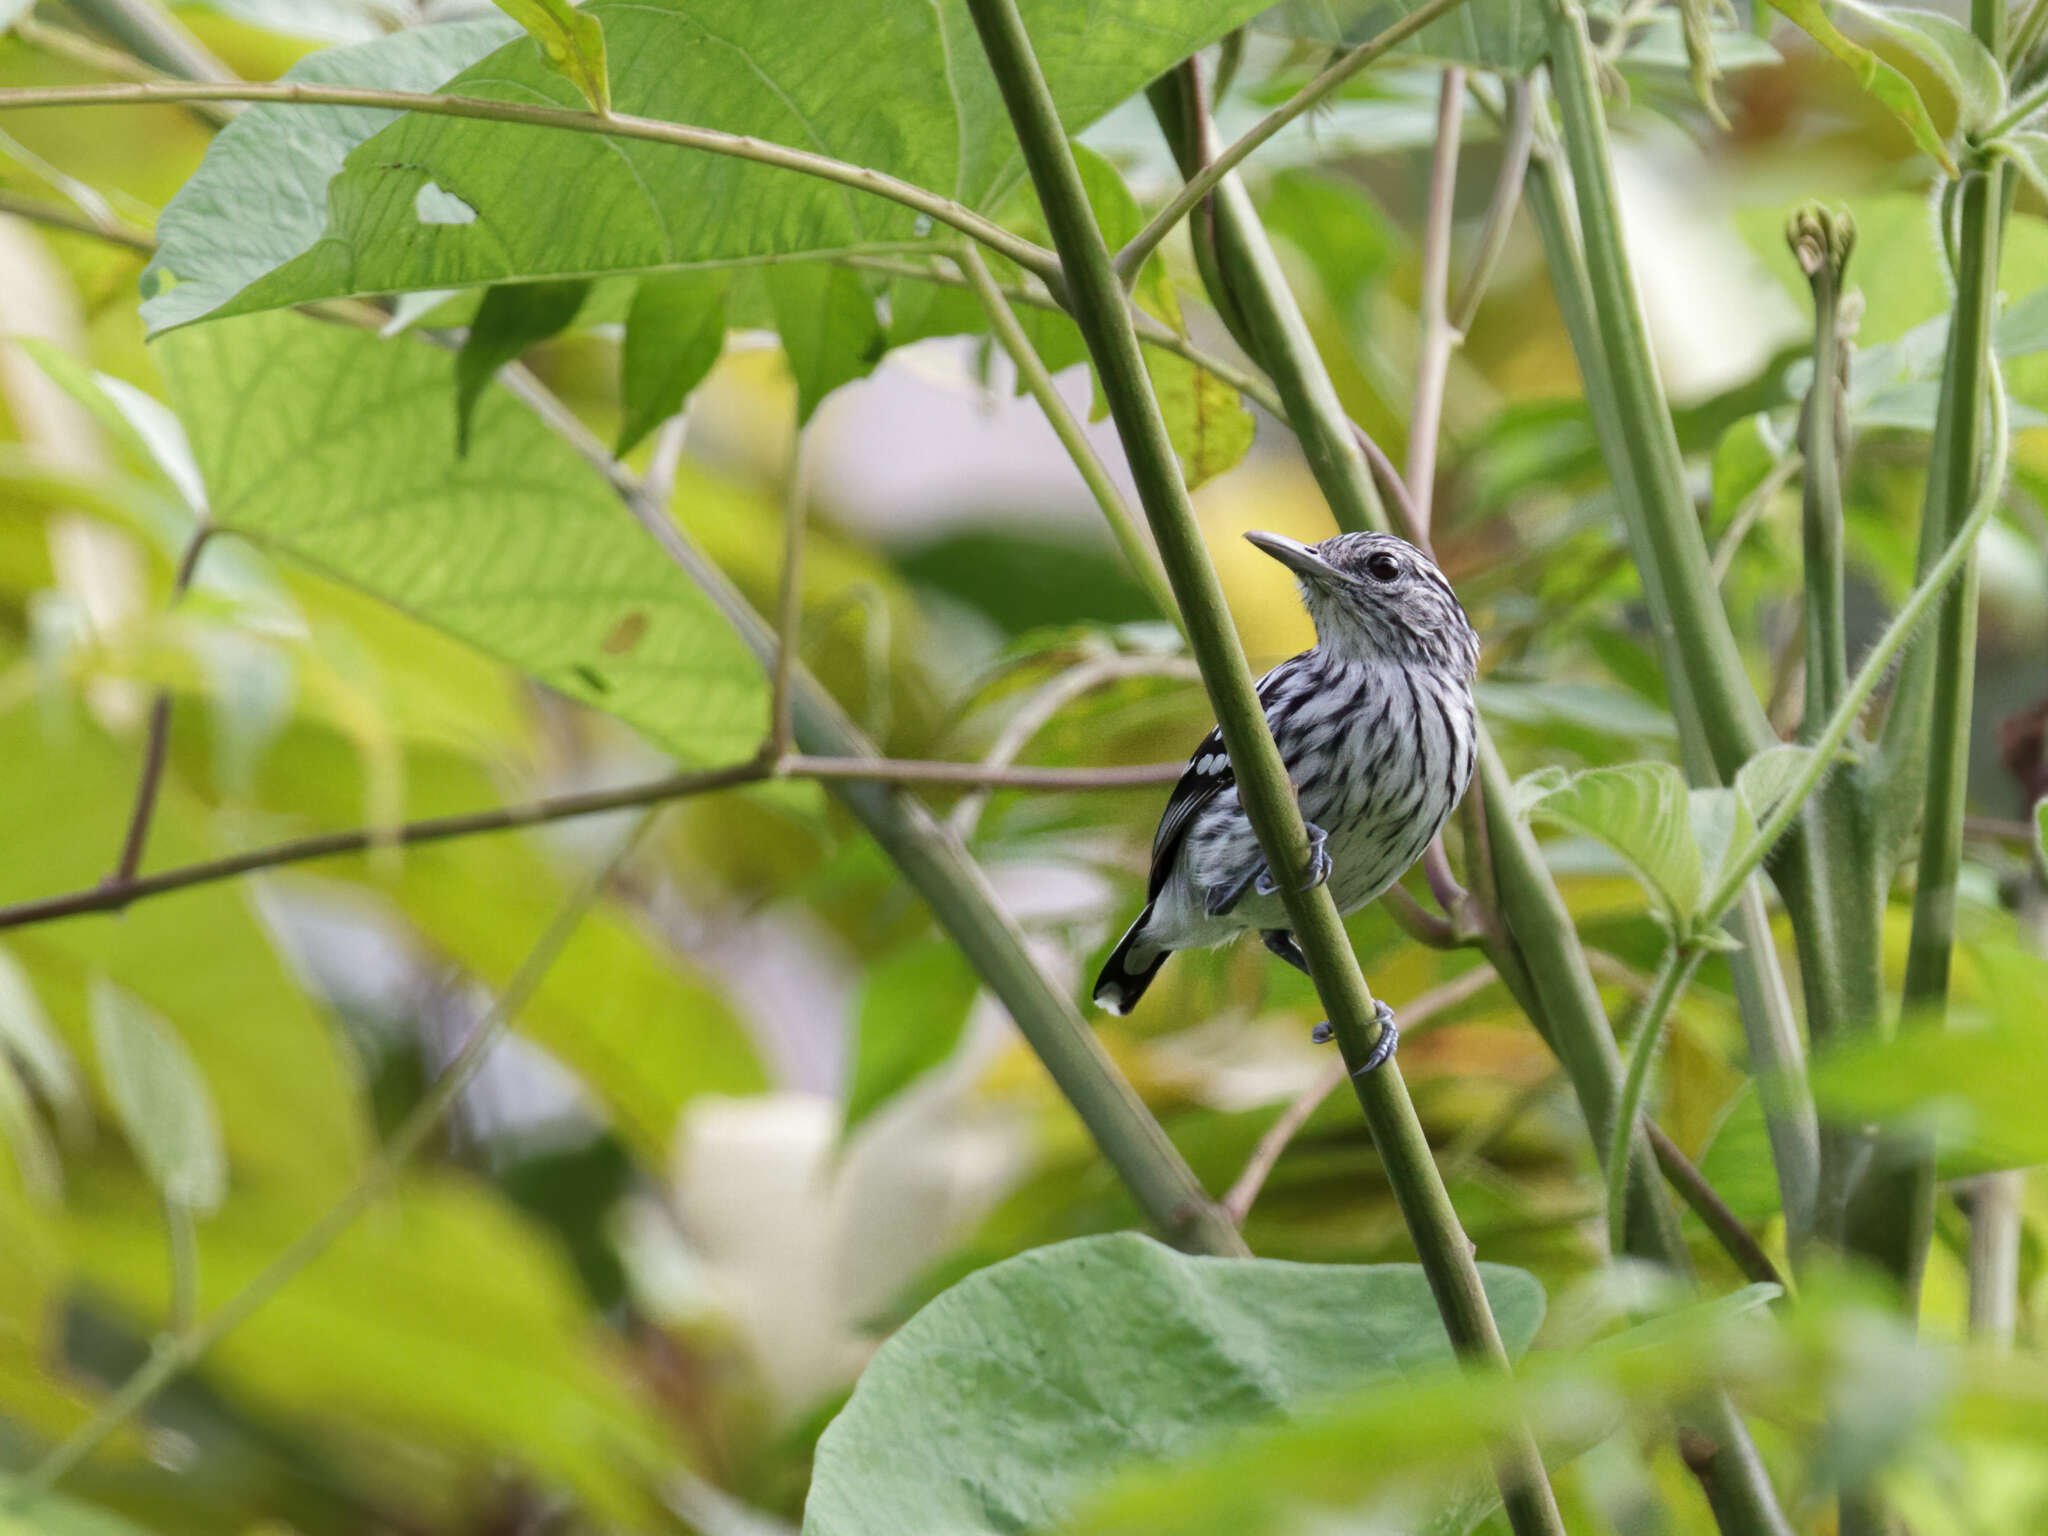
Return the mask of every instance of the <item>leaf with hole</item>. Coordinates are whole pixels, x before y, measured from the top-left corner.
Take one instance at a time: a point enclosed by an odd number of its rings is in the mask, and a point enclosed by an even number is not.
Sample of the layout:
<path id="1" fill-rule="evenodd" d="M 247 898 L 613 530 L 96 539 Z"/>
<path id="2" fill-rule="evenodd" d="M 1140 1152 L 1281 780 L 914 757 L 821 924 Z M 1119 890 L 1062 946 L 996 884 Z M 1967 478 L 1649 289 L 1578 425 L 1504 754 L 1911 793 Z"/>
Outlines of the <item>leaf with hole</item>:
<path id="1" fill-rule="evenodd" d="M 600 20 L 588 10 L 578 10 L 567 0 L 493 0 L 498 8 L 520 24 L 537 44 L 549 67 L 568 80 L 596 113 L 606 114 L 611 108 L 605 40 Z"/>
<path id="2" fill-rule="evenodd" d="M 226 129 L 164 216 L 147 317 L 152 328 L 328 297 L 630 272 L 708 263 L 743 265 L 933 240 L 930 220 L 897 204 L 793 171 L 669 145 L 450 117 L 257 106 Z M 618 112 L 761 138 L 894 175 L 987 214 L 1003 206 L 1024 175 L 1017 145 L 963 0 L 889 6 L 791 6 L 784 0 L 594 0 L 579 13 L 603 23 Z M 1122 103 L 1165 69 L 1256 14 L 1260 0 L 1101 0 L 1078 10 L 1060 0 L 1029 0 L 1023 8 L 1065 125 L 1076 132 Z M 583 109 L 580 96 L 522 37 L 483 56 L 505 33 L 468 31 L 430 45 L 404 40 L 459 30 L 435 26 L 307 60 L 293 77 L 470 95 Z M 427 186 L 461 197 L 469 222 L 422 224 L 415 196 Z"/>
<path id="3" fill-rule="evenodd" d="M 94 978 L 89 995 L 94 1042 L 107 1095 L 141 1165 L 167 1201 L 204 1215 L 217 1209 L 226 1195 L 226 1162 L 212 1096 L 183 1042 L 155 1012 L 133 995 L 103 978 Z"/>
<path id="4" fill-rule="evenodd" d="M 923 1308 L 873 1357 L 849 1402 L 820 1439 L 803 1529 L 807 1536 L 965 1536 L 1054 1528 L 1126 1466 L 1193 1453 L 1223 1432 L 1281 1420 L 1331 1396 L 1453 1361 L 1443 1328 L 1420 1267 L 1323 1265 L 1187 1256 L 1127 1233 L 1054 1244 L 978 1271 Z M 1544 1312 L 1542 1287 L 1524 1271 L 1482 1264 L 1482 1278 L 1509 1351 L 1525 1349 Z"/>

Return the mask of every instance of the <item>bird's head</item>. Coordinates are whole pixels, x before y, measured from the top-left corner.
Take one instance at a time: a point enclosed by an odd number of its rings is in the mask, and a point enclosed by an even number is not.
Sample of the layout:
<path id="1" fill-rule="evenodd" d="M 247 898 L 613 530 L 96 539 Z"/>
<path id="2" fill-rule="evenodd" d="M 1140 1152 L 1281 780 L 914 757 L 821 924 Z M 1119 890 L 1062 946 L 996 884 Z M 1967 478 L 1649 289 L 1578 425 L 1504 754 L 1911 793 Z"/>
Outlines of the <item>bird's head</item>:
<path id="1" fill-rule="evenodd" d="M 1402 539 L 1379 533 L 1345 533 L 1309 546 L 1269 531 L 1247 533 L 1249 542 L 1294 571 L 1322 646 L 1343 656 L 1374 657 L 1441 668 L 1466 681 L 1476 673 L 1480 643 L 1450 587 L 1428 555 Z"/>

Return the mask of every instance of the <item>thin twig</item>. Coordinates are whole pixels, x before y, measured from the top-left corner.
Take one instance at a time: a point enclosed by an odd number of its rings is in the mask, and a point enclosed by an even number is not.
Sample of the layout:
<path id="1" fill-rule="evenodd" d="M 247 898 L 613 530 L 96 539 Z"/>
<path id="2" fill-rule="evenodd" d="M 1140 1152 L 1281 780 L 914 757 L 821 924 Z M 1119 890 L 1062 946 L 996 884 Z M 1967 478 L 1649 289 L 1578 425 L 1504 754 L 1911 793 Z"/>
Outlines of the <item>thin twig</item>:
<path id="1" fill-rule="evenodd" d="M 1092 658 L 1064 671 L 1025 701 L 1008 721 L 981 760 L 985 769 L 998 772 L 1009 767 L 1039 732 L 1068 705 L 1098 687 L 1134 677 L 1166 677 L 1186 681 L 1199 681 L 1199 671 L 1192 660 L 1182 657 L 1111 655 Z M 949 830 L 964 843 L 970 842 L 993 791 L 988 785 L 973 789 L 958 802 L 948 820 Z"/>
<path id="2" fill-rule="evenodd" d="M 0 90 L 0 111 L 31 108 L 225 101 L 357 107 L 518 124 L 695 149 L 793 171 L 887 199 L 927 215 L 990 247 L 1051 284 L 1060 283 L 1059 262 L 1053 254 L 955 201 L 880 171 L 753 137 L 624 114 L 599 115 L 588 111 L 463 96 L 293 82 L 207 82 L 75 86 Z"/>
<path id="3" fill-rule="evenodd" d="M 1664 1177 L 1700 1218 L 1749 1280 L 1786 1287 L 1784 1278 L 1760 1244 L 1691 1161 L 1652 1117 L 1644 1116 L 1643 1126 Z"/>
<path id="4" fill-rule="evenodd" d="M 1501 143 L 1501 163 L 1470 269 L 1449 309 L 1449 326 L 1460 338 L 1467 334 L 1505 247 L 1519 206 L 1533 143 L 1533 94 L 1526 78 L 1511 80 L 1508 90 L 1508 116 Z"/>
<path id="5" fill-rule="evenodd" d="M 99 239 L 146 256 L 155 253 L 155 240 L 147 233 L 119 223 L 104 223 L 62 206 L 23 196 L 11 190 L 0 188 L 0 214 L 10 215 L 31 222 Z"/>
<path id="6" fill-rule="evenodd" d="M 1450 249 L 1461 135 L 1465 71 L 1453 64 L 1441 76 L 1436 133 L 1422 241 L 1419 311 L 1420 333 L 1405 476 L 1417 525 L 1426 535 L 1431 524 L 1436 461 L 1449 359 L 1457 339 L 1447 315 Z"/>
<path id="7" fill-rule="evenodd" d="M 173 694 L 168 686 L 160 688 L 152 705 L 143 762 L 131 815 L 114 871 L 106 883 L 112 886 L 122 886 L 133 881 L 143 858 L 166 763 Z M 214 528 L 203 521 L 193 534 L 176 568 L 170 601 L 174 607 L 189 588 L 201 556 Z"/>
<path id="8" fill-rule="evenodd" d="M 1429 948 L 1448 950 L 1460 946 L 1457 930 L 1447 918 L 1431 912 L 1397 883 L 1389 887 L 1378 899 L 1388 915 L 1407 936 Z"/>
<path id="9" fill-rule="evenodd" d="M 785 545 L 781 569 L 777 624 L 777 648 L 772 670 L 771 727 L 766 753 L 773 760 L 779 760 L 791 750 L 794 735 L 792 678 L 800 643 L 803 610 L 802 571 L 808 500 L 804 429 L 801 420 L 794 420 L 784 490 Z"/>
<path id="10" fill-rule="evenodd" d="M 979 252 L 969 247 L 953 258 L 981 303 L 994 332 L 1095 501 L 1127 563 L 1159 613 L 1179 625 L 1179 611 L 1154 552 L 1138 530 L 1136 522 L 1108 470 L 1060 393 L 1040 356 L 1009 307 Z"/>
<path id="11" fill-rule="evenodd" d="M 1345 1081 L 1345 1065 L 1339 1058 L 1328 1063 L 1324 1071 L 1293 1100 L 1260 1139 L 1237 1180 L 1220 1202 L 1224 1210 L 1241 1227 L 1282 1153 L 1328 1095 Z M 1472 999 L 1498 978 L 1491 965 L 1482 964 L 1414 998 L 1400 1011 L 1403 1039 L 1412 1042 L 1436 1017 Z"/>
<path id="12" fill-rule="evenodd" d="M 1095 769 L 1019 768 L 990 769 L 981 765 L 915 760 L 838 758 L 791 755 L 772 762 L 758 757 L 730 766 L 679 774 L 609 790 L 564 794 L 492 809 L 315 835 L 80 890 L 0 907 L 0 931 L 78 915 L 116 911 L 150 898 L 255 872 L 380 847 L 423 844 L 649 805 L 779 778 L 1050 790 L 1103 790 L 1171 784 L 1185 768 L 1178 762 Z"/>
<path id="13" fill-rule="evenodd" d="M 1304 114 L 1373 62 L 1440 17 L 1456 9 L 1465 0 L 1430 0 L 1357 49 L 1352 49 L 1220 153 L 1197 174 L 1189 178 L 1180 191 L 1114 257 L 1114 267 L 1119 279 L 1127 284 L 1168 232 L 1250 155 L 1291 122 Z"/>
<path id="14" fill-rule="evenodd" d="M 17 1482 L 0 1507 L 15 1513 L 27 1509 L 140 1411 L 165 1388 L 329 1248 L 369 1207 L 384 1196 L 483 1064 L 513 1018 L 532 995 L 589 908 L 637 843 L 655 813 L 643 816 L 600 870 L 569 898 L 467 1042 L 341 1199 L 212 1315 L 161 1339 L 146 1362 L 104 1401 L 90 1420 L 49 1452 Z"/>

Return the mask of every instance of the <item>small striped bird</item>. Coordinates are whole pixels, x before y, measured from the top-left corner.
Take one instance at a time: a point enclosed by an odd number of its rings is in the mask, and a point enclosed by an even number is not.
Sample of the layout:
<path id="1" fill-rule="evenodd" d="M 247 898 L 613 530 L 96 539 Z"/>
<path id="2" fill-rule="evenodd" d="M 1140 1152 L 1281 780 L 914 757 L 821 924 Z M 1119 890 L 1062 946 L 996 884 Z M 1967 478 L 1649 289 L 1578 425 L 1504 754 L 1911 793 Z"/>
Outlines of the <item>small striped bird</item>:
<path id="1" fill-rule="evenodd" d="M 1296 791 L 1311 843 L 1313 885 L 1327 881 L 1340 911 L 1349 914 L 1377 898 L 1420 857 L 1464 791 L 1475 764 L 1475 712 L 1470 689 L 1479 656 L 1479 640 L 1444 577 L 1422 551 L 1388 534 L 1343 534 L 1310 547 L 1276 534 L 1254 531 L 1247 540 L 1294 571 L 1317 632 L 1317 645 L 1272 669 L 1257 685 L 1267 720 Z M 1217 945 L 1255 928 L 1274 955 L 1307 972 L 1279 894 L 1242 805 L 1219 728 L 1210 730 L 1171 793 L 1153 842 L 1147 904 L 1111 953 L 1095 985 L 1093 1000 L 1110 1013 L 1127 1013 L 1174 950 Z M 1364 1071 L 1391 1056 L 1398 1036 L 1390 1011 L 1381 1003 L 1381 1039 Z"/>

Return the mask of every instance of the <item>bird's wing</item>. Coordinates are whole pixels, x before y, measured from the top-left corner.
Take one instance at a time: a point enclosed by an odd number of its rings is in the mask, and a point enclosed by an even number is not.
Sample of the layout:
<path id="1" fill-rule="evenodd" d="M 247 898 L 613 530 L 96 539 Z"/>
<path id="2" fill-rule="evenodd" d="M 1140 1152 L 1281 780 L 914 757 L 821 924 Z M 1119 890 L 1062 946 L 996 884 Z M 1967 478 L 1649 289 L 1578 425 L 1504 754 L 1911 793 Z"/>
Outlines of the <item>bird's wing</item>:
<path id="1" fill-rule="evenodd" d="M 1147 900 L 1157 896 L 1171 874 L 1174 860 L 1197 813 L 1218 794 L 1235 786 L 1234 770 L 1224 746 L 1220 726 L 1212 728 L 1189 758 L 1189 764 L 1173 788 L 1154 837 Z M 1275 668 L 1259 681 L 1258 692 L 1262 706 L 1270 706 L 1272 692 L 1300 657 Z"/>

